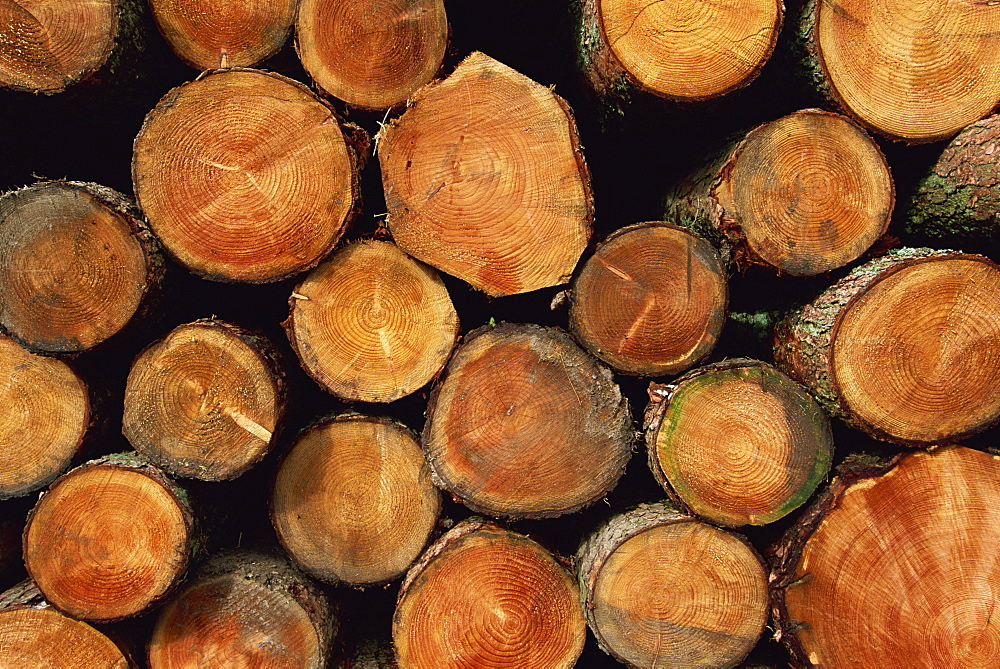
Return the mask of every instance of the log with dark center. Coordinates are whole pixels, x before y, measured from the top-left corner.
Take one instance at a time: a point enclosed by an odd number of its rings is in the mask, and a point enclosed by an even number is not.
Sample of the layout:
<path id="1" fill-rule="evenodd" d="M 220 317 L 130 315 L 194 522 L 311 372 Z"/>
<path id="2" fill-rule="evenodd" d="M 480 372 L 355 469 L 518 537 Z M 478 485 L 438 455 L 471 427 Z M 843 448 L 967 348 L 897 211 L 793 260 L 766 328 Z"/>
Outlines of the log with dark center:
<path id="1" fill-rule="evenodd" d="M 768 619 L 767 573 L 759 556 L 742 537 L 698 521 L 664 504 L 644 504 L 631 511 L 613 517 L 584 541 L 575 557 L 582 609 L 601 649 L 632 667 L 732 667 L 739 663 L 755 645 Z"/>
<path id="2" fill-rule="evenodd" d="M 319 423 L 305 432 L 293 446 L 278 470 L 271 500 L 271 517 L 279 540 L 295 561 L 308 573 L 324 581 L 363 585 L 387 582 L 402 574 L 420 554 L 437 522 L 440 509 L 440 493 L 431 483 L 429 469 L 416 441 L 408 430 L 394 421 L 351 414 Z"/>
<path id="3" fill-rule="evenodd" d="M 24 533 L 24 562 L 29 575 L 50 603 L 74 618 L 105 622 L 137 615 L 168 595 L 181 580 L 193 549 L 193 515 L 183 495 L 161 471 L 128 454 L 117 454 L 84 464 L 57 479 L 32 509 Z"/>
<path id="4" fill-rule="evenodd" d="M 304 86 L 283 76 L 252 70 L 217 71 L 170 91 L 147 116 L 135 143 L 132 169 L 135 193 L 157 236 L 178 261 L 206 279 L 225 281 L 268 282 L 280 280 L 315 266 L 337 243 L 355 207 L 357 180 L 355 158 L 335 113 Z"/>
<path id="5" fill-rule="evenodd" d="M 948 447 L 905 455 L 891 469 L 859 466 L 840 475 L 778 545 L 772 576 L 777 637 L 788 645 L 797 664 L 816 666 L 881 666 L 988 667 L 1000 664 L 1000 621 L 993 623 L 993 612 L 1000 603 L 1000 567 L 996 555 L 1000 517 L 1000 466 L 996 456 L 962 447 Z"/>
<path id="6" fill-rule="evenodd" d="M 728 295 L 727 278 L 718 254 L 709 243 L 681 228 L 665 223 L 644 223 L 619 229 L 602 243 L 585 263 L 571 286 L 569 328 L 589 352 L 615 368 L 630 374 L 659 375 L 680 373 L 708 355 L 717 341 L 726 318 Z"/>
<path id="7" fill-rule="evenodd" d="M 944 443 L 982 431 L 1000 418 L 1000 378 L 994 372 L 1000 358 L 1000 267 L 984 256 L 926 249 L 899 249 L 860 267 L 777 325 L 775 333 L 775 356 L 791 376 L 805 385 L 827 411 L 877 438 L 913 446 Z"/>
<path id="8" fill-rule="evenodd" d="M 148 647 L 148 661 L 151 669 L 191 666 L 227 666 L 266 669 L 273 667 L 300 667 L 304 669 L 319 669 L 326 666 L 333 649 L 332 642 L 339 627 L 339 622 L 319 589 L 283 558 L 257 552 L 241 551 L 216 556 L 200 568 L 187 587 L 171 599 L 157 618 Z"/>
<path id="9" fill-rule="evenodd" d="M 344 399 L 371 402 L 390 402 L 416 391 L 440 372 L 454 347 L 459 325 L 457 314 L 443 282 L 433 269 L 409 257 L 388 241 L 361 241 L 343 248 L 311 273 L 295 288 L 290 301 L 290 314 L 286 326 L 290 340 L 305 369 L 328 391 Z"/>
<path id="10" fill-rule="evenodd" d="M 24 495 L 49 483 L 66 469 L 79 450 L 90 423 L 90 404 L 87 387 L 71 368 L 60 360 L 31 353 L 6 336 L 0 335 L 0 375 L 4 380 L 0 393 L 0 405 L 5 409 L 0 415 L 0 500 Z"/>
<path id="11" fill-rule="evenodd" d="M 806 6 L 799 33 L 803 39 L 813 77 L 821 89 L 846 112 L 882 134 L 915 143 L 946 138 L 989 113 L 1000 101 L 1000 54 L 994 39 L 1000 28 L 1000 9 L 992 2 L 967 2 L 914 4 L 908 0 L 849 0 L 833 3 L 811 0 Z"/>
<path id="12" fill-rule="evenodd" d="M 511 666 L 565 668 L 573 667 L 583 648 L 586 629 L 575 583 L 567 572 L 546 549 L 529 538 L 476 518 L 461 522 L 429 548 L 404 580 L 393 621 L 393 639 L 400 667 L 435 668 L 444 666 L 505 667 Z"/>
<path id="13" fill-rule="evenodd" d="M 588 241 L 593 213 L 588 174 L 580 151 L 575 123 L 567 104 L 547 88 L 478 51 L 467 57 L 446 80 L 423 88 L 410 102 L 405 113 L 381 129 L 378 146 L 388 213 L 387 223 L 397 244 L 410 255 L 460 279 L 493 296 L 515 294 L 566 283 Z"/>
<path id="14" fill-rule="evenodd" d="M 271 448 L 274 434 L 284 413 L 285 391 L 283 378 L 271 343 L 262 337 L 233 325 L 216 320 L 201 320 L 178 327 L 146 348 L 133 363 L 126 385 L 122 430 L 131 444 L 155 464 L 178 476 L 214 481 L 235 478 L 262 459 Z"/>
<path id="15" fill-rule="evenodd" d="M 468 334 L 454 355 L 430 400 L 422 440 L 437 483 L 472 509 L 495 516 L 514 518 L 552 517 L 573 512 L 601 498 L 616 485 L 631 455 L 633 436 L 627 402 L 608 369 L 590 357 L 560 330 L 532 325 L 505 325 L 481 328 Z"/>
<path id="16" fill-rule="evenodd" d="M 734 359 L 695 369 L 669 385 L 652 384 L 646 416 L 646 436 L 650 468 L 658 482 L 692 511 L 714 522 L 729 525 L 762 525 L 780 519 L 805 502 L 828 472 L 833 450 L 833 437 L 826 416 L 804 388 L 768 364 L 754 360 Z"/>
<path id="17" fill-rule="evenodd" d="M 154 241 L 134 208 L 122 195 L 100 185 L 74 182 L 45 182 L 6 194 L 0 200 L 0 325 L 15 339 L 32 350 L 57 353 L 75 353 L 96 346 L 124 328 L 139 311 L 145 298 L 158 284 L 163 270 Z"/>
<path id="18" fill-rule="evenodd" d="M 448 41 L 448 24 L 443 0 L 301 0 L 296 23 L 297 51 L 305 69 L 321 89 L 350 104 L 371 108 L 388 108 L 404 102 L 417 90 L 432 79 L 441 67 Z"/>
<path id="19" fill-rule="evenodd" d="M 250 67 L 276 53 L 287 41 L 295 18 L 297 2 L 292 0 L 150 0 L 150 6 L 160 31 L 178 56 L 187 63 L 199 70 L 236 67 Z"/>
<path id="20" fill-rule="evenodd" d="M 101 67 L 110 56 L 118 31 L 119 2 L 115 0 L 6 0 L 0 4 L 0 86 L 36 93 L 56 93 Z"/>

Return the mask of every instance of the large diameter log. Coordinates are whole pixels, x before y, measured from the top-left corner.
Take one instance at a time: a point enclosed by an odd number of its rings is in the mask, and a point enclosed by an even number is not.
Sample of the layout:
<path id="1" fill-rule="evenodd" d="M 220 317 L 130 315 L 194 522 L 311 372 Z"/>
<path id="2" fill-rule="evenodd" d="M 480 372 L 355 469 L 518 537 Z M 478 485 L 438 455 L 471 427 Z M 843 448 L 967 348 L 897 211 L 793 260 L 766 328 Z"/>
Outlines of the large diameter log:
<path id="1" fill-rule="evenodd" d="M 193 516 L 185 496 L 161 471 L 128 454 L 119 454 L 86 463 L 57 479 L 32 509 L 24 533 L 24 559 L 27 572 L 49 602 L 68 615 L 79 619 L 106 622 L 135 616 L 168 595 L 177 586 L 186 569 L 193 549 Z"/>
<path id="2" fill-rule="evenodd" d="M 635 509 L 615 516 L 585 540 L 576 554 L 575 564 L 583 611 L 601 649 L 633 667 L 732 667 L 739 663 L 755 645 L 768 619 L 767 575 L 761 558 L 743 538 L 690 517 L 663 503 L 641 505 Z"/>
<path id="3" fill-rule="evenodd" d="M 388 213 L 387 223 L 397 244 L 410 255 L 460 279 L 493 296 L 515 294 L 566 283 L 589 239 L 593 207 L 588 174 L 580 150 L 575 123 L 567 104 L 550 90 L 480 52 L 468 56 L 446 80 L 423 87 L 412 99 L 405 113 L 381 129 L 378 146 Z"/>
<path id="4" fill-rule="evenodd" d="M 598 93 L 621 96 L 632 87 L 657 95 L 682 100 L 703 100 L 718 97 L 747 84 L 757 76 L 775 48 L 785 9 L 781 0 L 755 0 L 751 2 L 724 1 L 711 3 L 661 2 L 651 3 L 638 0 L 582 0 L 580 12 L 580 60 L 586 77 Z"/>
<path id="5" fill-rule="evenodd" d="M 827 417 L 805 389 L 769 364 L 749 359 L 733 359 L 695 369 L 669 385 L 651 384 L 645 431 L 650 469 L 665 491 L 701 517 L 726 525 L 763 525 L 777 520 L 804 504 L 828 472 L 833 450 L 833 438 Z"/>
<path id="6" fill-rule="evenodd" d="M 390 402 L 412 393 L 426 384 L 440 372 L 454 347 L 459 327 L 458 316 L 447 290 L 439 276 L 432 268 L 410 258 L 391 242 L 367 240 L 346 246 L 309 274 L 292 292 L 288 321 L 285 325 L 290 341 L 305 369 L 322 387 L 340 398 L 370 402 Z"/>
<path id="7" fill-rule="evenodd" d="M 995 36 L 1000 27 L 1000 15 L 990 3 L 931 3 L 915 5 L 907 0 L 850 0 L 834 3 L 811 0 L 805 5 L 800 32 L 812 78 L 831 101 L 865 125 L 887 136 L 911 142 L 942 140 L 989 113 L 1000 101 L 1000 50 L 996 49 Z"/>
<path id="8" fill-rule="evenodd" d="M 305 576 L 282 558 L 258 552 L 240 551 L 215 556 L 201 567 L 186 587 L 169 601 L 157 618 L 148 647 L 149 669 L 161 669 L 203 666 L 270 668 L 275 667 L 296 667 L 304 669 L 320 669 L 326 666 L 340 624 L 324 594 Z"/>
<path id="9" fill-rule="evenodd" d="M 156 465 L 177 476 L 214 481 L 236 478 L 262 459 L 270 449 L 285 409 L 285 385 L 273 345 L 263 337 L 223 321 L 205 319 L 179 326 L 149 346 L 137 357 L 130 370 L 125 391 L 122 431 L 133 447 Z"/>
<path id="10" fill-rule="evenodd" d="M 777 558 L 771 576 L 777 637 L 787 644 L 798 666 L 987 667 L 1000 665 L 1000 621 L 994 622 L 993 610 L 1000 604 L 1000 566 L 995 555 L 1000 525 L 1000 465 L 995 456 L 961 447 L 946 447 L 935 451 L 906 454 L 893 468 L 850 471 L 834 479 L 829 489 L 787 534 L 775 549 Z"/>
<path id="11" fill-rule="evenodd" d="M 33 354 L 5 336 L 0 335 L 0 376 L 5 379 L 0 394 L 0 404 L 5 410 L 0 416 L 0 499 L 22 496 L 49 483 L 65 470 L 79 450 L 90 423 L 90 404 L 87 386 L 67 364 L 57 359 Z"/>
<path id="12" fill-rule="evenodd" d="M 119 1 L 115 0 L 14 0 L 3 3 L 0 9 L 0 86 L 35 93 L 56 93 L 101 67 L 111 54 L 118 30 Z"/>
<path id="13" fill-rule="evenodd" d="M 531 539 L 476 518 L 463 521 L 433 544 L 408 574 L 401 589 L 393 621 L 393 638 L 400 667 L 546 667 L 555 669 L 573 667 L 583 648 L 586 628 L 574 579 L 548 551 Z"/>
<path id="14" fill-rule="evenodd" d="M 644 223 L 620 229 L 608 237 L 586 261 L 573 282 L 570 297 L 569 326 L 574 335 L 591 354 L 624 373 L 656 376 L 681 372 L 708 355 L 717 341 L 726 318 L 728 295 L 727 277 L 718 253 L 708 242 L 681 228 L 665 223 Z"/>
<path id="15" fill-rule="evenodd" d="M 364 585 L 387 582 L 402 574 L 420 554 L 438 520 L 441 505 L 440 494 L 431 481 L 429 468 L 415 439 L 407 429 L 394 421 L 351 414 L 319 423 L 305 432 L 295 443 L 278 470 L 271 498 L 271 518 L 279 539 L 294 561 L 312 576 L 328 582 Z"/>
<path id="16" fill-rule="evenodd" d="M 296 45 L 299 56 L 307 72 L 321 89 L 350 104 L 371 108 L 389 108 L 404 102 L 416 91 L 431 80 L 441 67 L 448 41 L 448 23 L 443 0 L 301 0 L 296 21 Z"/>
<path id="17" fill-rule="evenodd" d="M 1000 419 L 1000 378 L 994 373 L 1000 354 L 1000 267 L 984 256 L 926 249 L 902 249 L 860 266 L 805 307 L 786 318 L 775 328 L 775 357 L 795 379 L 806 385 L 827 412 L 880 439 L 914 445 L 944 443 L 978 432 Z"/>
<path id="18" fill-rule="evenodd" d="M 162 276 L 162 264 L 155 241 L 132 204 L 121 194 L 97 184 L 74 182 L 44 182 L 9 193 L 0 198 L 0 325 L 16 340 L 34 351 L 54 353 L 76 353 L 96 346 L 124 328 L 145 306 L 144 300 L 157 287 Z"/>
<path id="19" fill-rule="evenodd" d="M 223 3 L 210 0 L 150 0 L 150 7 L 160 31 L 175 53 L 186 63 L 199 70 L 236 67 L 250 67 L 276 53 L 285 43 L 290 35 L 298 3 L 294 0 L 231 0 Z"/>
<path id="20" fill-rule="evenodd" d="M 608 369 L 589 356 L 560 330 L 532 325 L 506 324 L 472 331 L 456 350 L 443 378 L 431 395 L 422 441 L 436 483 L 475 511 L 506 518 L 542 518 L 571 513 L 600 499 L 616 485 L 630 457 L 634 437 L 627 402 Z"/>
<path id="21" fill-rule="evenodd" d="M 30 581 L 19 584 L 0 595 L 0 665 L 13 668 L 24 667 L 58 667 L 66 669 L 126 669 L 132 665 L 122 651 L 112 640 L 90 625 L 66 616 L 45 602 L 37 588 Z"/>
<path id="22" fill-rule="evenodd" d="M 738 141 L 727 144 L 668 194 L 665 218 L 686 226 L 722 245 L 723 256 L 740 266 L 761 265 L 777 273 L 806 276 L 834 270 L 858 258 L 886 232 L 893 210 L 895 197 L 894 186 L 885 157 L 869 136 L 859 127 L 842 115 L 809 108 L 757 126 Z"/>
<path id="23" fill-rule="evenodd" d="M 1000 115 L 995 115 L 969 125 L 951 141 L 931 168 L 930 172 L 918 185 L 910 206 L 906 228 L 907 232 L 932 237 L 955 236 L 981 242 L 990 238 L 1000 230 L 1000 129 Z"/>
<path id="24" fill-rule="evenodd" d="M 218 71 L 171 90 L 148 115 L 135 141 L 132 169 L 135 193 L 155 232 L 171 255 L 194 272 L 212 280 L 262 283 L 280 280 L 315 266 L 337 243 L 354 209 L 357 195 L 357 165 L 335 112 L 304 86 L 283 76 L 252 70 L 238 69 Z"/>

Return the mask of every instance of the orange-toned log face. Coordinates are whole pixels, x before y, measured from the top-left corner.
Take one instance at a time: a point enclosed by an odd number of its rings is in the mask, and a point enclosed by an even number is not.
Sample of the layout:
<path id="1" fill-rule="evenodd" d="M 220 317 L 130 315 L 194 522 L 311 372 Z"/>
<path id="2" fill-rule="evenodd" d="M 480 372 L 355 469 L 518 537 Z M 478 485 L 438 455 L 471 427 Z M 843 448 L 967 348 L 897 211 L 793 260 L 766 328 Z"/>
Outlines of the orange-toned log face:
<path id="1" fill-rule="evenodd" d="M 189 520 L 177 497 L 161 483 L 139 471 L 112 465 L 91 465 L 74 470 L 55 483 L 34 508 L 25 531 L 24 556 L 28 572 L 48 601 L 72 616 L 88 620 L 111 620 L 135 615 L 166 594 L 186 568 L 190 537 Z"/>
<path id="2" fill-rule="evenodd" d="M 447 44 L 448 28 L 443 0 L 303 0 L 299 9 L 297 23 L 297 43 L 299 56 L 310 75 L 322 89 L 350 104 L 375 108 L 389 107 L 403 102 L 420 87 L 429 82 L 441 66 Z"/>
<path id="3" fill-rule="evenodd" d="M 0 612 L 0 647 L 2 654 L 0 661 L 6 667 L 48 667 L 125 669 L 130 666 L 120 649 L 103 634 L 87 624 L 68 617 L 51 608 L 39 608 L 20 607 Z"/>
<path id="4" fill-rule="evenodd" d="M 69 352 L 87 349 L 112 336 L 131 320 L 148 288 L 149 262 L 141 245 L 124 218 L 83 189 L 56 181 L 12 192 L 0 199 L 0 323 L 16 339 L 36 350 Z"/>
<path id="5" fill-rule="evenodd" d="M 133 176 L 136 194 L 152 228 L 171 254 L 192 270 L 210 279 L 255 282 L 275 281 L 312 267 L 337 243 L 354 205 L 354 168 L 339 123 L 331 110 L 301 85 L 279 76 L 251 70 L 220 71 L 171 91 L 149 115 L 134 145 Z"/>

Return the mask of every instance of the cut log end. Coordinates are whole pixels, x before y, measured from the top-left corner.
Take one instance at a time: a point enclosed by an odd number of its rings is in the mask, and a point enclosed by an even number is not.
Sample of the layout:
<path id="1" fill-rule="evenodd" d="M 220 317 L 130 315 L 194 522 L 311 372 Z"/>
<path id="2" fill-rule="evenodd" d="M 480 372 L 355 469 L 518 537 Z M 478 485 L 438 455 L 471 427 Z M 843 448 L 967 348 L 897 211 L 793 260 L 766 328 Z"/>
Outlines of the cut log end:
<path id="1" fill-rule="evenodd" d="M 586 262 L 573 283 L 569 321 L 572 332 L 592 354 L 619 370 L 632 374 L 654 375 L 673 374 L 685 370 L 707 355 L 715 345 L 725 321 L 728 293 L 727 278 L 718 255 L 707 242 L 678 227 L 664 224 L 647 223 L 623 228 L 605 241 Z"/>
<path id="2" fill-rule="evenodd" d="M 408 575 L 402 589 L 393 621 L 393 638 L 400 667 L 480 666 L 487 667 L 518 666 L 572 668 L 582 651 L 586 630 L 575 584 L 551 554 L 531 539 L 488 523 L 472 520 L 461 523 L 436 542 Z"/>
<path id="3" fill-rule="evenodd" d="M 404 102 L 417 90 L 432 79 L 441 67 L 448 40 L 448 26 L 444 3 L 440 0 L 347 1 L 343 0 L 304 0 L 298 12 L 296 27 L 298 52 L 305 68 L 320 88 L 349 104 L 372 108 L 389 108 Z"/>
<path id="4" fill-rule="evenodd" d="M 24 606 L 14 606 L 0 612 L 0 648 L 3 654 L 2 662 L 9 667 L 84 667 L 108 669 L 125 669 L 132 666 L 119 648 L 106 636 L 88 624 L 68 617 L 50 607 L 41 608 Z"/>

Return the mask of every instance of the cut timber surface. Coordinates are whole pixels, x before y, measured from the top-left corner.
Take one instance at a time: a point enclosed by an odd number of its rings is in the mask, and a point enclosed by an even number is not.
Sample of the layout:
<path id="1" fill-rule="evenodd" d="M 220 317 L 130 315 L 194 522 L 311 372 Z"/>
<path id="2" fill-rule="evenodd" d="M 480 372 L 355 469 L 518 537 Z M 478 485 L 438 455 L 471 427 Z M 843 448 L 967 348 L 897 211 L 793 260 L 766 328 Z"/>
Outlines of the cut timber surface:
<path id="1" fill-rule="evenodd" d="M 162 472 L 125 453 L 89 462 L 57 479 L 31 511 L 24 534 L 24 560 L 28 573 L 49 602 L 72 617 L 86 620 L 111 621 L 137 615 L 172 591 L 187 567 L 192 548 L 192 513 L 182 495 Z"/>
<path id="2" fill-rule="evenodd" d="M 584 71 L 599 93 L 617 92 L 631 84 L 647 92 L 676 99 L 697 100 L 717 97 L 749 83 L 759 72 L 773 51 L 783 19 L 783 3 L 778 0 L 702 2 L 651 2 L 647 0 L 582 0 L 581 45 Z"/>
<path id="3" fill-rule="evenodd" d="M 201 320 L 178 327 L 146 348 L 134 362 L 128 376 L 124 402 L 123 433 L 133 446 L 154 464 L 177 476 L 215 481 L 235 478 L 262 459 L 268 452 L 284 411 L 284 383 L 270 342 L 239 327 L 216 320 Z"/>
<path id="4" fill-rule="evenodd" d="M 378 145 L 388 212 L 387 222 L 396 242 L 405 252 L 494 296 L 526 292 L 567 282 L 588 241 L 593 212 L 589 178 L 579 147 L 575 123 L 567 104 L 550 90 L 478 51 L 466 58 L 446 80 L 426 86 L 416 94 L 403 115 L 382 128 Z"/>
<path id="5" fill-rule="evenodd" d="M 333 638 L 339 626 L 324 596 L 317 587 L 285 560 L 271 555 L 243 551 L 216 556 L 200 568 L 190 584 L 167 604 L 157 618 L 148 649 L 149 669 L 164 669 L 174 667 L 236 667 L 262 669 L 289 667 L 320 669 L 327 666 Z"/>
<path id="6" fill-rule="evenodd" d="M 371 402 L 390 402 L 416 391 L 440 372 L 454 347 L 459 327 L 457 314 L 443 282 L 433 269 L 410 258 L 389 241 L 359 241 L 343 248 L 314 270 L 295 288 L 290 301 L 290 314 L 286 327 L 292 345 L 309 374 L 328 391 L 344 399 Z"/>
<path id="7" fill-rule="evenodd" d="M 393 638 L 400 667 L 437 669 L 441 667 L 544 667 L 553 669 L 573 667 L 584 646 L 586 628 L 575 582 L 551 554 L 533 540 L 482 520 L 471 519 L 461 522 L 429 548 L 405 578 L 393 621 Z"/>
<path id="8" fill-rule="evenodd" d="M 644 504 L 633 510 L 614 517 L 585 540 L 575 556 L 582 608 L 602 650 L 634 667 L 732 667 L 741 661 L 755 645 L 767 621 L 768 607 L 767 575 L 760 557 L 743 538 L 682 514 L 664 504 Z"/>
<path id="9" fill-rule="evenodd" d="M 1000 7 L 992 2 L 936 2 L 914 3 L 909 0 L 847 0 L 835 3 L 811 0 L 805 10 L 801 33 L 812 61 L 813 75 L 822 90 L 864 124 L 888 136 L 913 142 L 938 140 L 947 137 L 988 114 L 1000 101 L 1000 51 L 995 43 L 1000 26 Z"/>
<path id="10" fill-rule="evenodd" d="M 87 387 L 70 367 L 60 360 L 30 353 L 6 336 L 0 335 L 0 378 L 4 379 L 0 395 L 0 404 L 4 409 L 0 416 L 0 500 L 24 495 L 49 483 L 69 466 L 72 458 L 77 454 L 90 423 L 90 405 Z"/>
<path id="11" fill-rule="evenodd" d="M 71 182 L 45 182 L 9 193 L 0 198 L 0 324 L 15 340 L 32 350 L 55 353 L 75 353 L 95 346 L 120 331 L 137 314 L 147 294 L 159 283 L 163 263 L 156 255 L 156 243 L 138 217 L 136 210 L 122 195 L 100 185 Z"/>
<path id="12" fill-rule="evenodd" d="M 134 145 L 133 174 L 135 193 L 157 236 L 178 261 L 206 279 L 271 283 L 315 266 L 338 241 L 355 206 L 357 179 L 355 161 L 335 113 L 304 86 L 280 75 L 251 70 L 216 71 L 170 91 L 147 117 Z"/>
<path id="13" fill-rule="evenodd" d="M 805 385 L 828 412 L 880 439 L 911 445 L 940 444 L 981 431 L 1000 418 L 1000 377 L 994 372 L 1000 362 L 1000 268 L 984 256 L 926 249 L 901 249 L 861 266 L 777 326 L 775 333 L 775 356 L 791 376 Z"/>
<path id="14" fill-rule="evenodd" d="M 235 67 L 250 67 L 277 52 L 287 41 L 295 18 L 296 0 L 156 0 L 149 0 L 153 15 L 163 36 L 181 59 L 198 70 Z"/>
<path id="15" fill-rule="evenodd" d="M 301 0 L 296 23 L 297 50 L 305 69 L 321 89 L 350 104 L 371 108 L 388 108 L 404 102 L 418 89 L 432 79 L 441 67 L 448 40 L 448 24 L 443 0 Z"/>
<path id="16" fill-rule="evenodd" d="M 652 384 L 650 391 L 651 402 L 646 413 L 646 436 L 650 467 L 657 481 L 691 510 L 713 522 L 729 525 L 762 525 L 780 519 L 805 502 L 828 471 L 833 449 L 833 439 L 828 419 L 805 389 L 771 366 L 755 360 L 734 359 L 695 369 L 669 385 Z"/>
<path id="17" fill-rule="evenodd" d="M 11 668 L 58 667 L 64 669 L 125 669 L 132 666 L 114 642 L 89 624 L 75 620 L 60 613 L 43 600 L 38 590 L 29 582 L 23 582 L 0 595 L 0 665 Z"/>
<path id="18" fill-rule="evenodd" d="M 319 423 L 300 436 L 278 470 L 271 502 L 272 521 L 282 545 L 304 570 L 323 581 L 363 585 L 387 582 L 402 574 L 420 554 L 437 522 L 441 504 L 440 493 L 431 482 L 429 469 L 417 442 L 405 427 L 387 419 L 348 415 Z"/>
<path id="19" fill-rule="evenodd" d="M 995 550 L 1000 537 L 1000 465 L 997 456 L 960 447 L 946 447 L 930 453 L 919 452 L 906 455 L 890 470 L 853 471 L 835 479 L 828 490 L 776 547 L 776 563 L 771 577 L 777 637 L 785 642 L 801 666 L 960 667 L 994 667 L 1000 665 L 1000 620 L 993 612 L 1000 604 L 1000 564 Z"/>
<path id="20" fill-rule="evenodd" d="M 570 329 L 587 350 L 616 369 L 632 374 L 659 375 L 679 373 L 696 363 L 712 350 L 725 323 L 728 294 L 727 278 L 718 254 L 708 242 L 679 227 L 660 223 L 643 223 L 618 230 L 602 243 L 584 265 L 572 284 L 569 318 Z"/>
<path id="21" fill-rule="evenodd" d="M 588 355 L 560 330 L 532 325 L 504 325 L 480 328 L 467 335 L 449 363 L 444 377 L 430 397 L 422 440 L 437 483 L 475 511 L 508 518 L 552 517 L 575 511 L 605 496 L 619 480 L 630 457 L 633 443 L 632 425 L 627 404 L 609 370 Z"/>
<path id="22" fill-rule="evenodd" d="M 808 108 L 756 127 L 740 141 L 726 146 L 668 196 L 666 218 L 725 244 L 724 254 L 741 266 L 760 264 L 778 273 L 799 276 L 815 275 L 835 269 L 857 259 L 886 231 L 894 206 L 894 185 L 883 153 L 865 132 L 844 116 Z"/>
<path id="23" fill-rule="evenodd" d="M 980 243 L 993 237 L 1000 231 L 1000 115 L 995 115 L 970 125 L 952 140 L 918 186 L 908 214 L 907 232 L 933 237 L 955 236 Z"/>
<path id="24" fill-rule="evenodd" d="M 118 30 L 118 0 L 4 0 L 0 5 L 0 86 L 36 93 L 56 93 L 102 66 L 112 51 Z"/>

